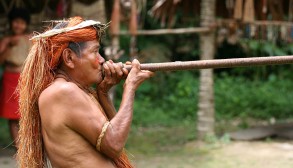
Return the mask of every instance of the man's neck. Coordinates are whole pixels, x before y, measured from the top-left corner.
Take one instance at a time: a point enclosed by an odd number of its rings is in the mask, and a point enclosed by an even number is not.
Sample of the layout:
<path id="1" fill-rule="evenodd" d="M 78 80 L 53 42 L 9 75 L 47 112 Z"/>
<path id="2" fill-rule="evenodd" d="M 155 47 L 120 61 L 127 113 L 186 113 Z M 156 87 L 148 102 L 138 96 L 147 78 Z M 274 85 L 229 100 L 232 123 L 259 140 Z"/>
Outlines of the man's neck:
<path id="1" fill-rule="evenodd" d="M 65 71 L 61 69 L 58 69 L 56 72 L 57 75 L 62 75 L 65 79 L 66 80 L 69 82 L 73 82 L 74 83 L 79 87 L 84 90 L 89 90 L 89 89 L 91 85 L 89 84 L 84 83 L 84 81 L 80 80 L 78 80 L 78 76 L 77 78 L 73 73 L 68 72 L 70 71 Z"/>

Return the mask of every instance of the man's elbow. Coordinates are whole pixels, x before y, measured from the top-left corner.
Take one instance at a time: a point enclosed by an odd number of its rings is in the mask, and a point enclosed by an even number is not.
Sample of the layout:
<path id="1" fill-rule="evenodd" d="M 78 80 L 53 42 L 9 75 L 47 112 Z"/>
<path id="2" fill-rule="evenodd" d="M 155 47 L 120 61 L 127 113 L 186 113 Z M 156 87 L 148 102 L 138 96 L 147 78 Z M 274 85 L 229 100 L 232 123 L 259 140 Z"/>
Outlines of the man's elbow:
<path id="1" fill-rule="evenodd" d="M 106 138 L 102 146 L 102 152 L 106 154 L 109 157 L 113 159 L 120 157 L 121 154 L 123 150 L 125 144 L 121 142 L 113 140 L 109 141 Z"/>
<path id="2" fill-rule="evenodd" d="M 112 143 L 114 144 L 109 145 L 107 149 L 105 149 L 105 154 L 106 152 L 107 156 L 113 159 L 119 158 L 122 152 L 124 147 L 123 145 L 116 144 Z"/>

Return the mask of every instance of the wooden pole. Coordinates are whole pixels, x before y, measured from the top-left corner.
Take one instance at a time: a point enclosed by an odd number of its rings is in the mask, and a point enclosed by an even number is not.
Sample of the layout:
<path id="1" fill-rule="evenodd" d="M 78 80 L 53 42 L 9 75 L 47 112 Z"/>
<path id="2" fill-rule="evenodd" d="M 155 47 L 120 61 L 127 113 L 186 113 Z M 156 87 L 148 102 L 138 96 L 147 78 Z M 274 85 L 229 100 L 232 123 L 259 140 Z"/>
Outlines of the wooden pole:
<path id="1" fill-rule="evenodd" d="M 193 27 L 189 28 L 185 28 L 169 29 L 148 30 L 137 30 L 136 35 L 140 36 L 145 35 L 145 36 L 156 35 L 175 34 L 184 34 L 197 33 L 201 34 L 208 33 L 212 30 L 211 29 L 207 27 Z M 279 26 L 277 25 L 293 26 L 293 24 L 292 22 L 280 21 L 248 21 L 242 23 L 257 25 L 263 25 L 265 26 L 270 25 L 274 25 Z M 125 35 L 130 35 L 132 34 L 128 31 L 121 31 L 117 32 L 112 32 L 112 35 L 120 36 Z M 231 19 L 219 19 L 218 21 L 219 25 L 221 23 L 226 23 L 235 22 L 235 20 Z"/>
<path id="2" fill-rule="evenodd" d="M 185 28 L 171 29 L 167 29 L 149 30 L 137 30 L 136 35 L 156 35 L 173 34 L 180 34 L 197 33 L 206 33 L 210 31 L 210 28 L 202 27 L 193 27 L 191 28 Z M 132 34 L 128 31 L 122 31 L 115 33 L 112 35 L 130 35 Z"/>
<path id="3" fill-rule="evenodd" d="M 205 60 L 193 61 L 175 62 L 155 63 L 151 63 L 141 64 L 141 69 L 143 70 L 158 71 L 172 71 L 185 70 L 206 69 L 228 68 L 239 67 L 246 67 L 257 66 L 270 65 L 291 64 L 293 64 L 293 55 L 288 55 L 290 56 L 281 56 L 259 57 L 241 58 L 227 59 L 223 59 Z M 131 65 L 124 65 L 125 68 L 129 70 L 131 69 Z"/>
<path id="4" fill-rule="evenodd" d="M 142 36 L 143 35 L 147 36 L 154 35 L 176 34 L 184 34 L 197 33 L 201 34 L 208 33 L 212 30 L 211 29 L 207 27 L 193 27 L 189 28 L 185 28 L 169 29 L 148 30 L 137 30 L 136 35 Z M 272 25 L 276 25 L 276 26 L 280 25 L 289 26 L 293 26 L 293 24 L 292 22 L 280 21 L 247 21 L 242 23 L 257 25 L 265 25 L 263 26 Z M 125 35 L 131 35 L 131 32 L 129 31 L 121 31 L 117 32 L 112 32 L 112 35 L 120 36 Z M 231 19 L 219 19 L 218 21 L 219 25 L 221 23 L 226 23 L 235 22 L 235 20 Z"/>
<path id="5" fill-rule="evenodd" d="M 287 26 L 293 26 L 293 23 L 289 21 L 276 21 L 260 20 L 257 20 L 253 21 L 241 21 L 241 23 L 250 24 L 258 25 L 262 25 L 267 26 L 267 25 L 282 26 L 280 25 L 284 26 L 282 25 Z M 219 19 L 217 20 L 218 24 L 225 23 L 235 22 L 237 20 L 233 19 Z"/>

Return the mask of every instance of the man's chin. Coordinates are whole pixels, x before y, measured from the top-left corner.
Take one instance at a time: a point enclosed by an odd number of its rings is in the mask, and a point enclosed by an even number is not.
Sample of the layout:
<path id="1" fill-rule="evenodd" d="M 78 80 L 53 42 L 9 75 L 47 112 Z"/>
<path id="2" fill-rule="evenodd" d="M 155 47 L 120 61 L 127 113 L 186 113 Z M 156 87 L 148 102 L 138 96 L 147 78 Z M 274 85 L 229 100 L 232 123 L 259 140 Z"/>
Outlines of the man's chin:
<path id="1" fill-rule="evenodd" d="M 97 78 L 96 83 L 99 84 L 103 81 L 103 77 L 101 73 L 100 72 Z"/>

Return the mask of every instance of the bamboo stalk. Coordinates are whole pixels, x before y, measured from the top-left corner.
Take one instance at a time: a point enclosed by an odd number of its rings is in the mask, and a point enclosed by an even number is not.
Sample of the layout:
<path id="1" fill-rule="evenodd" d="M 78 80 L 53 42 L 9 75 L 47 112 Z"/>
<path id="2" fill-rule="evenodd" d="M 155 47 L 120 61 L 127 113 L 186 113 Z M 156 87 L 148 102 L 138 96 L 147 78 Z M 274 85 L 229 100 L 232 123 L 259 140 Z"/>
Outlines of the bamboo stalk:
<path id="1" fill-rule="evenodd" d="M 155 63 L 151 63 L 141 64 L 141 69 L 143 70 L 158 71 L 175 71 L 184 70 L 205 69 L 209 69 L 214 68 L 212 69 L 222 68 L 243 67 L 257 66 L 268 65 L 292 64 L 293 64 L 293 55 L 288 55 L 290 56 L 281 56 L 259 57 L 243 58 L 225 59 L 203 60 L 197 61 L 193 61 L 175 62 Z M 124 63 L 124 68 L 128 69 L 129 70 L 131 69 L 131 65 L 125 65 Z"/>

